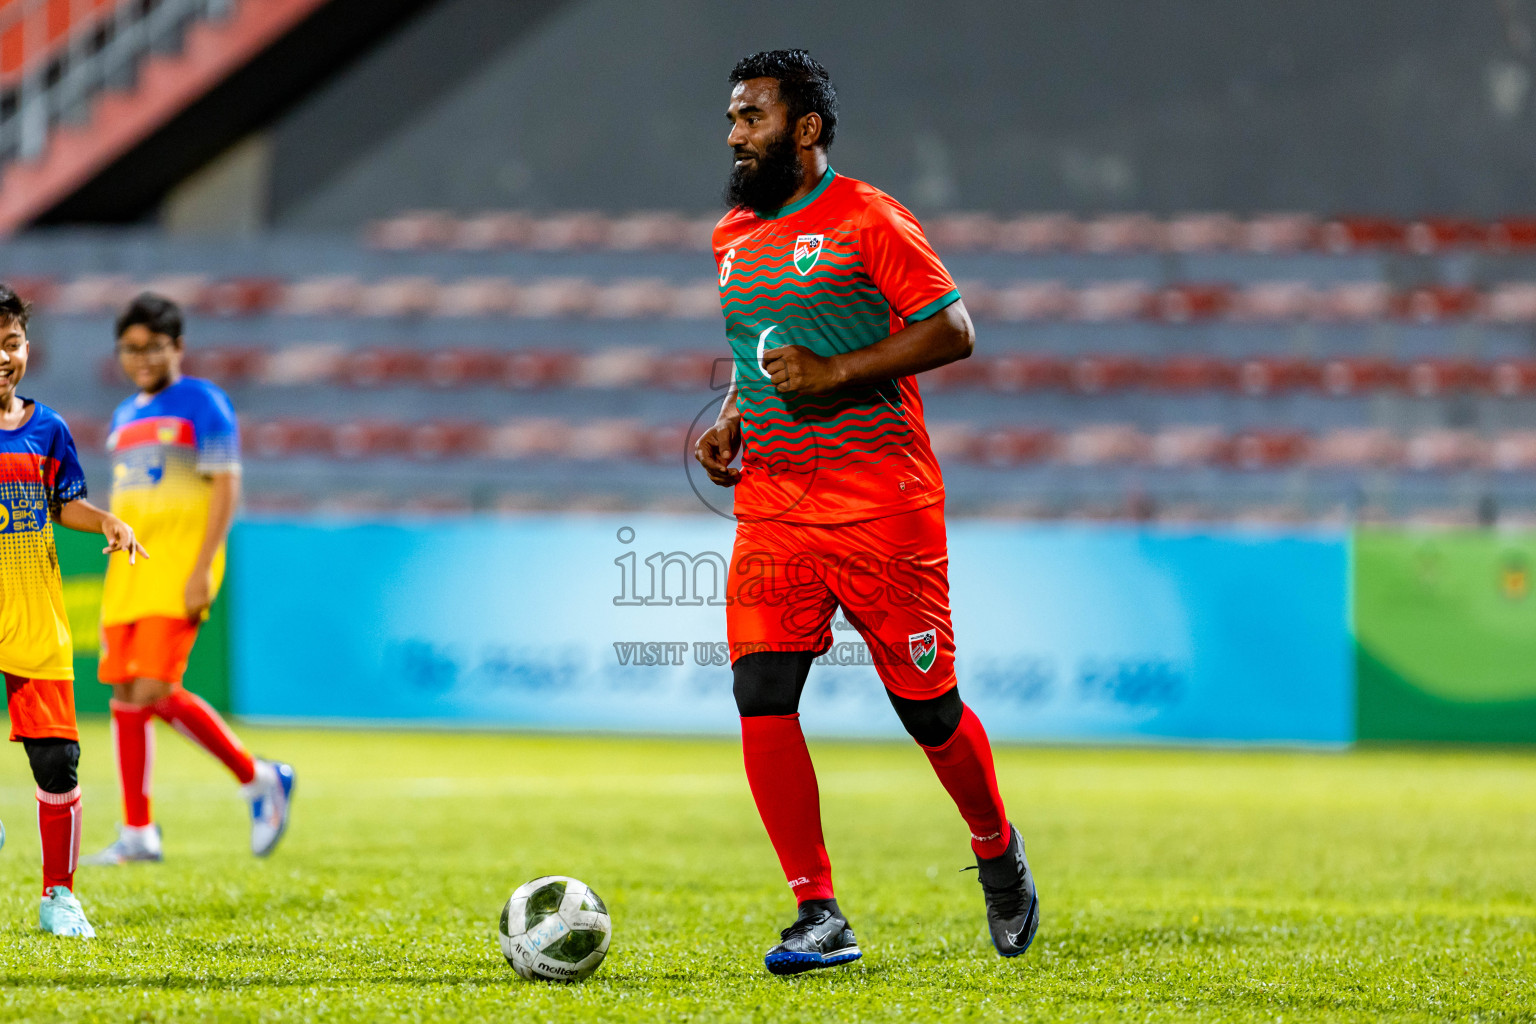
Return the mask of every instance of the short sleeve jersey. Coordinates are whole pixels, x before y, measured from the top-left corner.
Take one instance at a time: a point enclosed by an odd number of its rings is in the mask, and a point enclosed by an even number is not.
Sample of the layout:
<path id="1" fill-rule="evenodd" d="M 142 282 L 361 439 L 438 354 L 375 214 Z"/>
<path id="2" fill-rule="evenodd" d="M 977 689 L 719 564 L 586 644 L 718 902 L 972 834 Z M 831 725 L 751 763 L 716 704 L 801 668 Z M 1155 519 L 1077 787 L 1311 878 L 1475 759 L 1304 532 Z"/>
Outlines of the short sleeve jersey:
<path id="1" fill-rule="evenodd" d="M 112 461 L 112 511 L 131 526 L 151 557 L 130 567 L 124 554 L 111 556 L 103 591 L 103 625 L 118 625 L 151 616 L 185 617 L 185 588 L 206 533 L 212 493 L 211 474 L 240 469 L 239 430 L 234 410 L 224 391 L 204 379 L 184 378 L 153 395 L 136 395 L 120 404 L 114 413 L 107 445 Z M 222 581 L 225 557 L 222 547 L 213 561 L 213 585 L 215 592 Z"/>
<path id="2" fill-rule="evenodd" d="M 52 526 L 64 505 L 86 496 L 86 483 L 70 431 L 61 417 L 41 403 L 32 403 L 32 417 L 17 430 L 0 430 L 0 671 L 27 678 L 73 680 L 73 650 Z"/>
<path id="3" fill-rule="evenodd" d="M 775 212 L 734 209 L 717 224 L 713 236 L 727 335 L 732 351 L 743 448 L 742 477 L 734 492 L 737 517 L 814 524 L 833 524 L 874 519 L 942 501 L 943 480 L 929 441 L 916 380 L 907 376 L 816 396 L 780 395 L 761 366 L 763 352 L 795 344 L 827 357 L 875 344 L 908 324 L 934 315 L 960 298 L 954 282 L 926 240 L 915 217 L 892 198 L 868 184 L 828 171 L 809 195 Z"/>

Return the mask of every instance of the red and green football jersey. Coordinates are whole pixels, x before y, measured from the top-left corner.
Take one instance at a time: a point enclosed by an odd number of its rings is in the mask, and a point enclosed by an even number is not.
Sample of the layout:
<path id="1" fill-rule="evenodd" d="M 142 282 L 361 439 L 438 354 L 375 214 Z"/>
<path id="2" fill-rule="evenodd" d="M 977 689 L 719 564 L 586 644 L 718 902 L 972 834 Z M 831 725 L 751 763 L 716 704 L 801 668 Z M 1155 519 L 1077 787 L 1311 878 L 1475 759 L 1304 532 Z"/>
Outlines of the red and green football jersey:
<path id="1" fill-rule="evenodd" d="M 915 217 L 892 198 L 864 182 L 835 174 L 830 168 L 816 188 L 804 198 L 772 213 L 735 208 L 718 223 L 713 235 L 727 335 L 732 350 L 743 441 L 742 478 L 734 493 L 737 517 L 814 524 L 856 522 L 904 512 L 943 500 L 942 477 L 928 437 L 916 380 L 905 377 L 817 396 L 779 395 L 762 368 L 761 353 L 779 346 L 800 345 L 824 357 L 864 348 L 960 299 L 954 282 L 926 240 Z"/>

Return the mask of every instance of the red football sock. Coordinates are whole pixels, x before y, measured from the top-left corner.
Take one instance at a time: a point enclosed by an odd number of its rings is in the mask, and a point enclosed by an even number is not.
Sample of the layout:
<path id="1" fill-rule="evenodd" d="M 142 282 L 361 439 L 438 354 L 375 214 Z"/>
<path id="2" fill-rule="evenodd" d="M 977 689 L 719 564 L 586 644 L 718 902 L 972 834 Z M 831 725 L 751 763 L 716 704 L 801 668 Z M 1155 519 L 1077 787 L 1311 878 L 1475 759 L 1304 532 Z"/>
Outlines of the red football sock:
<path id="1" fill-rule="evenodd" d="M 66 794 L 52 794 L 37 788 L 38 818 L 42 851 L 44 896 L 50 887 L 61 886 L 73 889 L 73 876 L 77 865 L 80 836 L 81 808 L 81 789 L 77 786 Z"/>
<path id="2" fill-rule="evenodd" d="M 241 784 L 249 783 L 256 776 L 254 759 L 216 711 L 201 698 L 185 689 L 177 688 L 152 706 L 153 712 L 221 761 L 236 777 Z"/>
<path id="3" fill-rule="evenodd" d="M 923 748 L 941 782 L 954 801 L 970 829 L 972 847 L 977 856 L 988 858 L 1000 856 L 1006 852 L 1011 838 L 1009 824 L 999 792 L 990 745 L 982 724 L 969 707 L 965 705 L 960 723 L 952 737 L 941 746 Z"/>
<path id="4" fill-rule="evenodd" d="M 110 704 L 112 731 L 123 801 L 124 825 L 131 827 L 143 827 L 152 824 L 150 795 L 154 753 L 153 709 L 113 700 Z"/>
<path id="5" fill-rule="evenodd" d="M 757 807 L 797 902 L 813 899 L 830 899 L 834 897 L 829 860 L 822 833 L 817 780 L 797 715 L 780 716 L 754 716 L 741 718 L 746 775 Z"/>

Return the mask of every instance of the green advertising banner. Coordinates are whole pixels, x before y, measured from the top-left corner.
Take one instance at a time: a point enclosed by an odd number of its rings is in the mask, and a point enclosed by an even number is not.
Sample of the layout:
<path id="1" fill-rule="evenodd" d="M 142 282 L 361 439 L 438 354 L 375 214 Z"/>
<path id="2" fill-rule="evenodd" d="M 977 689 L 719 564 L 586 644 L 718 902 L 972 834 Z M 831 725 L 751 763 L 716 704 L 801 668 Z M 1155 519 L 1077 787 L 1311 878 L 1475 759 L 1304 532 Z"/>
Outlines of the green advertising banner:
<path id="1" fill-rule="evenodd" d="M 66 608 L 69 617 L 74 650 L 76 707 L 78 713 L 107 713 L 110 688 L 97 682 L 100 604 L 107 559 L 101 552 L 104 542 L 100 535 L 80 533 L 55 525 L 54 532 L 60 564 Z M 222 712 L 229 711 L 230 701 L 227 597 L 221 594 L 200 631 L 189 662 L 184 684 Z"/>
<path id="2" fill-rule="evenodd" d="M 1419 532 L 1367 529 L 1356 533 L 1353 549 L 1358 738 L 1365 740 L 1427 740 L 1523 743 L 1536 742 L 1536 545 L 1536 534 L 1483 531 Z"/>

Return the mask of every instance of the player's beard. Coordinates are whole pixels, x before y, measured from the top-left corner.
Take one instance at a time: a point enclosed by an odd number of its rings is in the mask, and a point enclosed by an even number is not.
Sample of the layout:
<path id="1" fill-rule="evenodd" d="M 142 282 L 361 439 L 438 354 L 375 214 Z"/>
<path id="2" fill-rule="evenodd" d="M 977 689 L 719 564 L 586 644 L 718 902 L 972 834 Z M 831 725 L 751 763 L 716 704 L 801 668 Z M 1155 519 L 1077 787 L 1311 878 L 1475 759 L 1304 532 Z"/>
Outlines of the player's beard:
<path id="1" fill-rule="evenodd" d="M 770 211 L 780 209 L 802 182 L 805 168 L 787 130 L 771 141 L 766 147 L 761 158 L 752 167 L 738 166 L 733 167 L 724 192 L 725 203 L 731 208 L 746 207 L 753 210 Z"/>

